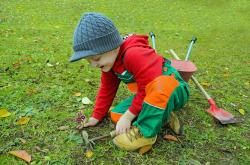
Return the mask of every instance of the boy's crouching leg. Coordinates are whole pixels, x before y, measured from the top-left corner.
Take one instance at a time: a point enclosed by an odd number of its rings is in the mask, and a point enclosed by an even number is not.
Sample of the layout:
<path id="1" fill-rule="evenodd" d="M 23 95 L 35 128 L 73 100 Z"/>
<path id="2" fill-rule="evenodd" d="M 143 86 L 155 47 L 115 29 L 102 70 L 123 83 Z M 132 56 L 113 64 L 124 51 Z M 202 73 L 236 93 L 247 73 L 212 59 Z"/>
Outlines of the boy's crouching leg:
<path id="1" fill-rule="evenodd" d="M 114 144 L 120 148 L 129 151 L 133 151 L 138 149 L 147 148 L 147 150 L 151 149 L 153 144 L 156 142 L 157 136 L 149 138 L 146 138 L 142 135 L 137 127 L 133 127 L 126 133 L 124 133 L 117 136 L 113 139 Z M 145 150 L 144 152 L 146 152 Z"/>

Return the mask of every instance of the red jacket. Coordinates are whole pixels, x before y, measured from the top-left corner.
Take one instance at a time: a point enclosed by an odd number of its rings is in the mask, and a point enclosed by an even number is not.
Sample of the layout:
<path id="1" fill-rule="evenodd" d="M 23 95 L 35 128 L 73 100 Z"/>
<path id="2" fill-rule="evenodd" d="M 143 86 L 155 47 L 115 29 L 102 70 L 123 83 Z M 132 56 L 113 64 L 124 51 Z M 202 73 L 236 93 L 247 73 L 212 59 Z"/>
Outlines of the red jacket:
<path id="1" fill-rule="evenodd" d="M 142 107 L 143 100 L 145 96 L 145 89 L 146 85 L 157 77 L 162 75 L 162 69 L 163 57 L 158 55 L 157 54 L 154 49 L 150 47 L 148 41 L 148 37 L 143 35 L 132 35 L 125 40 L 120 47 L 120 49 L 116 60 L 112 68 L 112 71 L 106 72 L 102 72 L 101 78 L 101 82 L 99 90 L 96 99 L 94 110 L 92 117 L 93 117 L 101 121 L 108 111 L 112 103 L 117 91 L 120 81 L 114 73 L 115 72 L 120 74 L 126 70 L 133 75 L 138 87 L 138 90 L 132 102 L 132 104 L 129 108 L 130 112 L 137 116 L 140 112 Z"/>

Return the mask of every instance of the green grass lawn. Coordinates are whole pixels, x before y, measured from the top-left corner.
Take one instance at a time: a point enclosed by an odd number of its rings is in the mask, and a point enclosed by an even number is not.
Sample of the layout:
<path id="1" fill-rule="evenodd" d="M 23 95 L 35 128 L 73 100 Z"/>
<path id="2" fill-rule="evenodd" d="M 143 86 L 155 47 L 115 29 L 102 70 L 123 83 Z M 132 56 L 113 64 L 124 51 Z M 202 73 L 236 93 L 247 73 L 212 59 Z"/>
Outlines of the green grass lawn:
<path id="1" fill-rule="evenodd" d="M 32 155 L 32 164 L 172 164 L 222 164 L 250 164 L 250 108 L 249 97 L 250 81 L 249 77 L 250 65 L 250 4 L 248 0 L 237 0 L 233 1 L 221 0 L 202 1 L 196 0 L 192 1 L 184 0 L 180 1 L 168 0 L 145 1 L 139 0 L 130 1 L 120 0 L 83 0 L 46 0 L 40 1 L 24 0 L 20 1 L 8 0 L 0 0 L 0 109 L 4 108 L 11 112 L 11 116 L 4 118 L 0 118 L 0 165 L 27 164 L 23 161 L 7 153 L 13 150 L 25 150 Z M 93 156 L 87 159 L 82 148 L 80 133 L 75 129 L 76 123 L 74 119 L 78 111 L 84 109 L 84 113 L 89 116 L 94 105 L 82 105 L 81 98 L 87 97 L 94 102 L 99 83 L 100 71 L 90 67 L 85 60 L 70 64 L 68 60 L 72 53 L 72 34 L 82 14 L 88 11 L 94 11 L 103 13 L 112 19 L 122 34 L 132 33 L 147 34 L 152 30 L 156 35 L 157 52 L 166 57 L 171 58 L 165 51 L 171 48 L 175 50 L 181 58 L 185 57 L 189 41 L 193 35 L 197 36 L 198 40 L 192 51 L 191 59 L 196 65 L 198 69 L 195 76 L 216 101 L 218 105 L 244 121 L 235 125 L 222 126 L 204 111 L 210 106 L 206 100 L 190 81 L 191 95 L 189 102 L 178 114 L 184 124 L 185 135 L 180 138 L 182 143 L 171 142 L 163 140 L 164 129 L 161 133 L 152 151 L 144 155 L 140 155 L 136 152 L 128 152 L 117 149 L 110 139 L 97 142 Z M 115 126 L 106 118 L 101 124 L 94 128 L 87 129 L 91 137 L 103 134 L 113 130 Z M 130 95 L 122 84 L 115 100 L 114 105 Z M 16 125 L 16 121 L 21 115 L 31 116 L 30 122 L 22 126 Z M 61 126 L 70 126 L 64 132 L 57 129 Z M 245 115 L 238 113 L 239 108 L 245 110 Z M 82 92 L 80 98 L 73 95 L 77 92 Z M 20 138 L 26 139 L 26 144 L 21 143 Z M 38 146 L 42 151 L 38 151 Z"/>

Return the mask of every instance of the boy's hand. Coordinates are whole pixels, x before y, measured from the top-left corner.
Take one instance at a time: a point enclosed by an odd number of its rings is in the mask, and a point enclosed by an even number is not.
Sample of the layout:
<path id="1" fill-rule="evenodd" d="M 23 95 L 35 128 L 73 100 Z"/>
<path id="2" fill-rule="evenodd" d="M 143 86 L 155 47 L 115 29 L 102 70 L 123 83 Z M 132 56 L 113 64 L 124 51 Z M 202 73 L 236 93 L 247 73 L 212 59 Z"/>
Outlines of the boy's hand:
<path id="1" fill-rule="evenodd" d="M 84 123 L 84 127 L 89 127 L 94 126 L 98 124 L 99 120 L 96 119 L 92 117 L 90 117 L 87 123 Z"/>
<path id="2" fill-rule="evenodd" d="M 128 109 L 125 114 L 122 115 L 122 116 L 117 123 L 116 128 L 116 135 L 117 135 L 128 132 L 130 128 L 132 120 L 136 117 L 134 114 L 132 114 Z"/>

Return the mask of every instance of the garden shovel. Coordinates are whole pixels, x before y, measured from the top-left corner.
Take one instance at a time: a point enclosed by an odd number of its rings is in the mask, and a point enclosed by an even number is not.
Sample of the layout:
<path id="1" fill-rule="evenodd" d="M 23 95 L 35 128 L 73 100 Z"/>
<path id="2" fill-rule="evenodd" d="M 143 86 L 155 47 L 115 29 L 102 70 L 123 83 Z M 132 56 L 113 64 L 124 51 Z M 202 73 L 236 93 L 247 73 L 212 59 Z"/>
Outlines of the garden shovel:
<path id="1" fill-rule="evenodd" d="M 221 108 L 218 108 L 215 102 L 211 97 L 200 84 L 197 79 L 193 76 L 191 76 L 191 78 L 192 80 L 202 93 L 208 101 L 209 105 L 210 103 L 210 108 L 206 111 L 221 123 L 221 124 L 225 124 L 236 123 L 237 121 L 232 114 L 228 112 Z M 189 48 L 189 49 L 186 56 L 185 60 L 188 60 L 189 58 L 192 47 L 195 42 L 194 42 L 192 38 Z M 177 60 L 181 60 L 180 59 L 176 53 L 171 49 L 170 48 L 170 52 Z"/>

